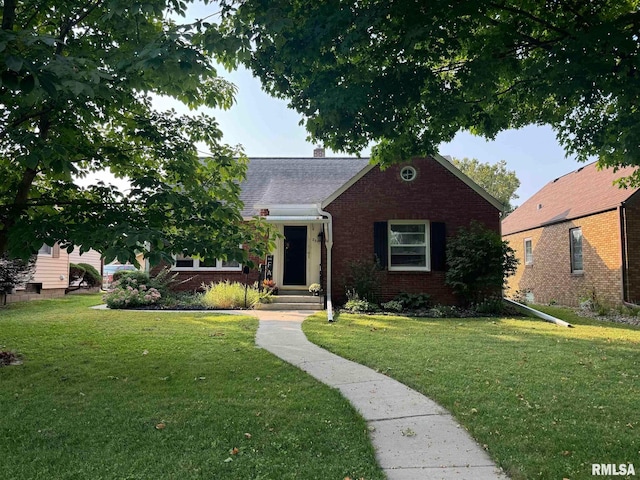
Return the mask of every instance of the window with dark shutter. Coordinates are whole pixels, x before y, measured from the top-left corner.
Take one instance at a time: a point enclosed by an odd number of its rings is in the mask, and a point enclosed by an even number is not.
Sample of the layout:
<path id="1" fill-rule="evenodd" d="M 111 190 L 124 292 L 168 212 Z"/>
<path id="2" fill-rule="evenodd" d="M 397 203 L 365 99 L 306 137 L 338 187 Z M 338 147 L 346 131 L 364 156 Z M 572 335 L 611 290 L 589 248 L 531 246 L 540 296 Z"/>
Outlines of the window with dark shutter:
<path id="1" fill-rule="evenodd" d="M 441 222 L 431 222 L 431 269 L 434 271 L 445 271 L 446 267 L 446 232 L 445 223 Z"/>
<path id="2" fill-rule="evenodd" d="M 386 269 L 388 265 L 388 227 L 387 222 L 374 222 L 374 250 L 375 260 L 379 263 L 381 268 Z"/>

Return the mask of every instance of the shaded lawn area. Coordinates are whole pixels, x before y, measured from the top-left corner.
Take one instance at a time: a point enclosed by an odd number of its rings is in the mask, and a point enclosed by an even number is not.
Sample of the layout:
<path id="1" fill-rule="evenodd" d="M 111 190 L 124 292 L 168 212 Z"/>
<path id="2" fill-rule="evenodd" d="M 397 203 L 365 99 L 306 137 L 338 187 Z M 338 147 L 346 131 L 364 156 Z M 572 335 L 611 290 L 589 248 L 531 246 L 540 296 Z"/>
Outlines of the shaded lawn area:
<path id="1" fill-rule="evenodd" d="M 546 311 L 577 325 L 574 330 L 533 319 L 419 319 L 400 317 L 341 314 L 336 324 L 328 324 L 320 313 L 303 322 L 303 330 L 311 341 L 340 355 L 371 367 L 394 378 L 432 398 L 450 411 L 488 451 L 494 460 L 514 479 L 573 479 L 592 478 L 591 463 L 635 463 L 635 469 L 640 469 L 640 328 L 599 322 L 576 317 L 571 311 L 551 308 Z"/>
<path id="2" fill-rule="evenodd" d="M 20 303 L 0 310 L 0 349 L 20 353 L 24 364 L 0 368 L 0 437 L 2 441 L 0 468 L 5 478 L 54 479 L 200 479 L 219 479 L 384 478 L 375 461 L 365 423 L 336 391 L 326 387 L 253 344 L 258 321 L 251 317 L 188 312 L 180 313 L 91 310 L 87 307 L 101 302 L 99 296 L 73 296 L 58 300 Z"/>

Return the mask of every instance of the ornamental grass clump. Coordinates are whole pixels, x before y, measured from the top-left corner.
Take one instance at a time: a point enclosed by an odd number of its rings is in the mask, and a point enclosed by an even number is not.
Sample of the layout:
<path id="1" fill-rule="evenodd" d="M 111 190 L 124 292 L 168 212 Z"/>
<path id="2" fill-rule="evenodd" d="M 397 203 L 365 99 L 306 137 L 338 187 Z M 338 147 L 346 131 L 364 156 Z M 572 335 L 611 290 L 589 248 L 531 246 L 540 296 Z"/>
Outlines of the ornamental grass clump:
<path id="1" fill-rule="evenodd" d="M 245 285 L 237 282 L 232 283 L 228 280 L 223 282 L 213 283 L 207 286 L 205 291 L 201 298 L 202 304 L 206 307 L 220 309 L 228 309 L 249 308 L 253 307 L 260 302 L 260 293 L 255 286 L 250 286 L 246 288 L 246 305 L 245 302 Z"/>
<path id="2" fill-rule="evenodd" d="M 132 272 L 132 274 L 124 275 L 118 280 L 112 284 L 111 289 L 104 295 L 103 299 L 109 308 L 116 309 L 120 309 L 133 308 L 154 305 L 160 301 L 162 297 L 161 293 L 155 288 L 149 286 L 149 276 L 143 272 Z"/>

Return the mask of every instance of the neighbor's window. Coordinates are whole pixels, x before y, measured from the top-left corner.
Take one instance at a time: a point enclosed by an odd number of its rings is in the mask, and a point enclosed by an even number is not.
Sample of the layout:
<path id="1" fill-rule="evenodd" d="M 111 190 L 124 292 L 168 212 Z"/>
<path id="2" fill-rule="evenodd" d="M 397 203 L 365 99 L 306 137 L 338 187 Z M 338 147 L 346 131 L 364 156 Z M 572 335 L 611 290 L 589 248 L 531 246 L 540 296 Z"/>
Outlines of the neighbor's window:
<path id="1" fill-rule="evenodd" d="M 177 271 L 195 270 L 212 271 L 241 271 L 242 269 L 241 264 L 236 261 L 229 261 L 218 259 L 209 260 L 207 259 L 200 259 L 182 255 L 177 255 L 175 265 L 172 270 Z"/>
<path id="2" fill-rule="evenodd" d="M 41 255 L 52 256 L 52 247 L 48 245 L 44 244 L 43 244 L 39 250 L 37 255 Z"/>
<path id="3" fill-rule="evenodd" d="M 583 271 L 583 239 L 582 232 L 581 228 L 575 228 L 570 230 L 570 242 L 571 264 L 571 271 L 574 273 L 579 273 Z"/>
<path id="4" fill-rule="evenodd" d="M 406 221 L 398 221 L 394 222 L 390 221 L 388 224 L 389 240 L 389 270 L 429 270 L 428 244 L 429 240 L 428 235 L 428 222 Z"/>
<path id="5" fill-rule="evenodd" d="M 532 239 L 530 238 L 526 238 L 528 239 L 524 239 L 524 249 L 525 265 L 531 265 L 533 264 L 533 260 Z"/>

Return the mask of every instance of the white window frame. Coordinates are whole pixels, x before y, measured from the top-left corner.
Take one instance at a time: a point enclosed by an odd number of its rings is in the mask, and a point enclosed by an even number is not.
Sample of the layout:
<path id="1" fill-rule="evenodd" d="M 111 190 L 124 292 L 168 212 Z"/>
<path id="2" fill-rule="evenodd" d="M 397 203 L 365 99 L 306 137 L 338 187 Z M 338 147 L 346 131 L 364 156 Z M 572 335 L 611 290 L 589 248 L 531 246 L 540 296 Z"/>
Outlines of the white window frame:
<path id="1" fill-rule="evenodd" d="M 529 237 L 524 239 L 524 255 L 525 265 L 532 265 L 534 261 L 533 253 L 532 238 Z M 529 245 L 529 253 L 527 250 L 527 245 Z"/>
<path id="2" fill-rule="evenodd" d="M 37 254 L 39 256 L 53 257 L 53 247 L 46 244 L 43 244 L 40 248 Z"/>
<path id="3" fill-rule="evenodd" d="M 171 271 L 181 272 L 182 271 L 219 272 L 241 272 L 243 268 L 243 265 L 239 263 L 238 266 L 229 267 L 223 265 L 224 260 L 220 259 L 216 259 L 215 266 L 206 266 L 200 267 L 200 259 L 196 257 L 184 257 L 187 258 L 191 258 L 193 261 L 193 266 L 189 267 L 182 267 L 172 266 Z M 178 259 L 174 256 L 174 261 Z"/>
<path id="4" fill-rule="evenodd" d="M 584 243 L 584 238 L 581 226 L 569 230 L 570 250 L 570 263 L 571 273 L 578 274 L 584 273 L 584 249 L 583 251 Z M 583 267 L 579 269 L 575 268 L 574 245 L 574 239 L 573 232 L 576 231 L 580 231 L 580 259 Z"/>
<path id="5" fill-rule="evenodd" d="M 427 220 L 390 220 L 387 222 L 388 228 L 387 238 L 388 248 L 388 267 L 389 271 L 420 271 L 425 272 L 431 270 L 430 259 L 430 222 Z M 399 245 L 392 245 L 391 239 L 392 227 L 395 225 L 424 225 L 425 231 L 425 241 L 424 245 L 411 244 L 412 247 L 423 246 L 425 250 L 425 266 L 415 267 L 417 266 L 392 266 L 392 248 Z"/>
<path id="6" fill-rule="evenodd" d="M 401 168 L 400 175 L 401 179 L 406 182 L 410 182 L 414 181 L 417 176 L 417 172 L 415 168 L 412 166 L 405 166 Z M 406 173 L 409 173 L 409 176 L 406 175 Z"/>

